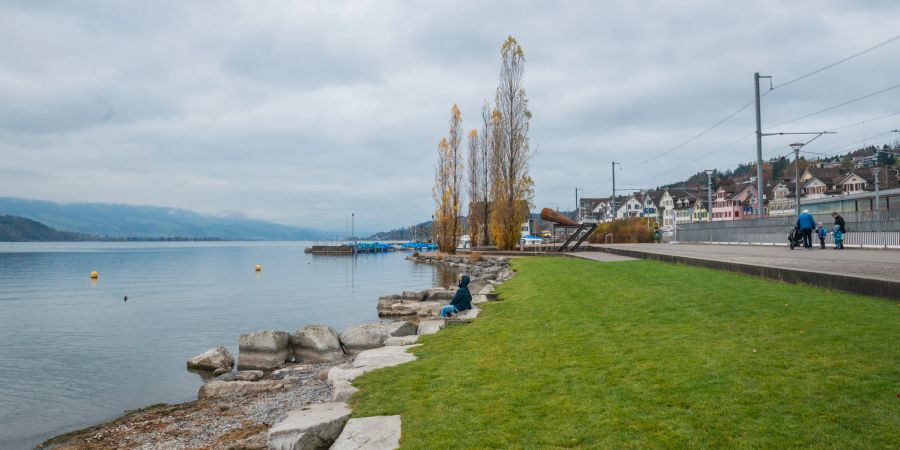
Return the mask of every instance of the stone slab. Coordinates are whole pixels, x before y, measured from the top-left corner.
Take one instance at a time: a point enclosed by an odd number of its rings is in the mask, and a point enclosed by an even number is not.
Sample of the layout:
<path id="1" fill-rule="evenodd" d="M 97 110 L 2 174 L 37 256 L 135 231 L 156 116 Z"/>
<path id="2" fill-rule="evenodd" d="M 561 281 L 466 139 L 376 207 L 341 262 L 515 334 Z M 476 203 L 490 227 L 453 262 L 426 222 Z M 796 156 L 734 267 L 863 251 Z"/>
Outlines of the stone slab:
<path id="1" fill-rule="evenodd" d="M 418 339 L 419 335 L 411 335 L 407 336 L 401 336 L 391 337 L 386 340 L 384 344 L 386 346 L 402 346 L 414 344 Z"/>
<path id="2" fill-rule="evenodd" d="M 341 380 L 333 383 L 332 401 L 337 402 L 344 402 L 349 401 L 353 394 L 354 394 L 360 390 L 354 387 L 353 387 L 351 383 L 348 381 Z"/>
<path id="3" fill-rule="evenodd" d="M 350 409 L 345 403 L 337 402 L 313 404 L 306 407 L 288 412 L 284 420 L 271 427 L 267 435 L 267 445 L 269 450 L 299 450 L 328 448 L 339 436 L 351 413 Z"/>
<path id="4" fill-rule="evenodd" d="M 390 450 L 398 448 L 401 435 L 401 416 L 378 416 L 352 419 L 348 421 L 340 435 L 331 448 L 333 450 Z"/>
<path id="5" fill-rule="evenodd" d="M 421 335 L 428 335 L 437 333 L 440 329 L 444 328 L 445 324 L 445 319 L 427 319 L 419 321 L 418 334 Z"/>

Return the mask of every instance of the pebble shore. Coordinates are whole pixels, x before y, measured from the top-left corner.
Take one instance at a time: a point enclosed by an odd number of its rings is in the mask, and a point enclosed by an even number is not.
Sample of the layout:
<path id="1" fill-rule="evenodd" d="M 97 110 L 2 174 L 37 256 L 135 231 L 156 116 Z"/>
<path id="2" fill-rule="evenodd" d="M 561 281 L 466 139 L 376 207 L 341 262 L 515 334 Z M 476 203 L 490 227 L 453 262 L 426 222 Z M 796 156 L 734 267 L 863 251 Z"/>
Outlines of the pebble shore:
<path id="1" fill-rule="evenodd" d="M 284 390 L 242 395 L 232 394 L 221 397 L 188 402 L 172 405 L 156 405 L 129 413 L 122 417 L 100 425 L 60 436 L 44 442 L 39 448 L 51 448 L 64 450 L 85 449 L 119 449 L 124 448 L 145 450 L 168 449 L 266 449 L 266 433 L 271 425 L 282 420 L 288 411 L 298 409 L 310 404 L 331 401 L 332 388 L 324 378 L 330 368 L 343 364 L 346 359 L 322 364 L 288 364 L 285 368 L 295 368 L 296 381 Z"/>

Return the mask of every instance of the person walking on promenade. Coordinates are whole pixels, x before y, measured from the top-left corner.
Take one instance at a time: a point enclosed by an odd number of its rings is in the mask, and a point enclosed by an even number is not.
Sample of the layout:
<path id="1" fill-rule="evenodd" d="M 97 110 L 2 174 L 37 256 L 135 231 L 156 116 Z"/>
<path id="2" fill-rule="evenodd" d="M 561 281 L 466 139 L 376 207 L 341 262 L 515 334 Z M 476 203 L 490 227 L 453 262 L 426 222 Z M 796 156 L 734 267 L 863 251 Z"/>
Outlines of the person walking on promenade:
<path id="1" fill-rule="evenodd" d="M 470 282 L 470 277 L 463 274 L 458 284 L 459 289 L 457 291 L 452 301 L 441 309 L 440 316 L 443 317 L 447 317 L 465 310 L 471 309 L 471 304 L 472 298 L 468 286 Z"/>
<path id="2" fill-rule="evenodd" d="M 847 232 L 844 219 L 836 212 L 832 212 L 832 215 L 835 221 L 834 228 L 833 226 L 833 231 L 840 231 L 841 238 L 840 245 L 839 249 L 843 249 L 843 241 L 844 235 Z M 835 235 L 835 243 L 837 243 L 837 235 Z"/>
<path id="3" fill-rule="evenodd" d="M 800 229 L 804 248 L 811 249 L 812 245 L 811 239 L 813 230 L 816 226 L 815 220 L 807 209 L 803 211 L 798 218 L 796 225 Z"/>
<path id="4" fill-rule="evenodd" d="M 825 226 L 823 224 L 819 223 L 817 226 L 817 235 L 819 239 L 821 249 L 825 249 L 825 241 L 827 234 L 827 230 Z"/>

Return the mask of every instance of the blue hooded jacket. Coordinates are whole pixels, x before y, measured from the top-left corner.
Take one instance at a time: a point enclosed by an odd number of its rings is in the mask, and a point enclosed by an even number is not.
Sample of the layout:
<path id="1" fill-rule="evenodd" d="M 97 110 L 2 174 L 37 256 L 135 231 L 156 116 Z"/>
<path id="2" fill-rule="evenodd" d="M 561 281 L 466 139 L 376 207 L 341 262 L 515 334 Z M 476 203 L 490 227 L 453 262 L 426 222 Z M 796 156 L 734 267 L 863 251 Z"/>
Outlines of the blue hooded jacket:
<path id="1" fill-rule="evenodd" d="M 471 304 L 472 298 L 468 288 L 468 286 L 470 279 L 468 275 L 463 275 L 459 283 L 459 288 L 450 304 L 456 307 L 460 311 L 471 309 Z"/>
<path id="2" fill-rule="evenodd" d="M 816 223 L 812 215 L 808 213 L 801 213 L 797 220 L 797 226 L 802 230 L 812 230 L 816 228 Z"/>

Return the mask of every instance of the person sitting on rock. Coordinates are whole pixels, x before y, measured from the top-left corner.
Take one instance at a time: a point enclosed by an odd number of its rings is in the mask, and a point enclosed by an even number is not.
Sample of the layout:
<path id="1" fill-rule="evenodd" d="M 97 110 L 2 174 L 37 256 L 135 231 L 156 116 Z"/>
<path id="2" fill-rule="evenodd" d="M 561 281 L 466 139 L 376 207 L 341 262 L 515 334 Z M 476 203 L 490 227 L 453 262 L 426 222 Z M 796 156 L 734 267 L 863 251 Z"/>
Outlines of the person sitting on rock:
<path id="1" fill-rule="evenodd" d="M 459 312 L 471 309 L 471 305 L 472 297 L 469 291 L 468 286 L 470 279 L 468 275 L 462 275 L 458 285 L 459 288 L 451 302 L 442 308 L 440 313 L 441 317 L 449 317 Z"/>

